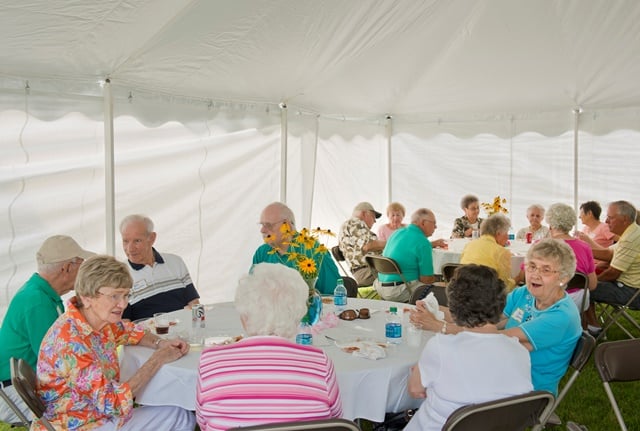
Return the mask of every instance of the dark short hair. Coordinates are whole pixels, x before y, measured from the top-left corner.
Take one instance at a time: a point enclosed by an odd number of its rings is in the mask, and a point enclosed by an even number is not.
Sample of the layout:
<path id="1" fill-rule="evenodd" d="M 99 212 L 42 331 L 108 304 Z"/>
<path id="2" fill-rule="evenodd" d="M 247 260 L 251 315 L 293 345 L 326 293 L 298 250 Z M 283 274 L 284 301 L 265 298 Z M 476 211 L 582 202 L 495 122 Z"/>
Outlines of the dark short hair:
<path id="1" fill-rule="evenodd" d="M 495 324 L 500 321 L 506 301 L 506 290 L 504 282 L 499 278 L 497 272 L 493 269 L 483 265 L 467 264 L 461 266 L 456 269 L 453 276 L 446 289 L 449 309 L 456 324 L 465 327 L 477 327 L 488 323 Z"/>
<path id="2" fill-rule="evenodd" d="M 599 203 L 595 201 L 587 201 L 580 205 L 580 209 L 582 210 L 584 214 L 591 212 L 594 218 L 599 220 L 602 210 L 602 209 Z"/>
<path id="3" fill-rule="evenodd" d="M 466 194 L 468 195 L 463 196 L 461 200 L 460 205 L 463 210 L 467 208 L 472 204 L 478 202 L 479 202 L 479 200 L 477 196 L 470 194 Z"/>

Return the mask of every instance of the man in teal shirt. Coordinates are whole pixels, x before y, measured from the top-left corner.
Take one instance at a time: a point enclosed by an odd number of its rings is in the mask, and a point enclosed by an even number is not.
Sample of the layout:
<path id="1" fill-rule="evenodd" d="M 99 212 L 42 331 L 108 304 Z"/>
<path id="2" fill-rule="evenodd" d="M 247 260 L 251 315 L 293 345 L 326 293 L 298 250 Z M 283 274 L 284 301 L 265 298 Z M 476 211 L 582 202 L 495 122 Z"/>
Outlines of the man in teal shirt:
<path id="1" fill-rule="evenodd" d="M 385 300 L 400 302 L 408 302 L 412 294 L 419 285 L 433 283 L 435 280 L 433 267 L 432 246 L 440 247 L 444 245 L 444 240 L 437 240 L 432 244 L 427 237 L 432 235 L 437 226 L 435 216 L 431 210 L 422 207 L 413 213 L 411 219 L 411 224 L 394 232 L 388 240 L 383 251 L 382 255 L 391 258 L 396 261 L 407 283 L 403 283 L 399 275 L 387 274 L 378 274 L 378 278 L 374 283 L 377 292 Z"/>
<path id="2" fill-rule="evenodd" d="M 0 329 L 0 379 L 3 390 L 23 412 L 27 413 L 28 409 L 22 401 L 11 384 L 9 360 L 11 357 L 24 359 L 35 369 L 41 341 L 52 324 L 64 310 L 61 296 L 73 289 L 78 269 L 83 260 L 94 254 L 83 249 L 70 236 L 56 235 L 46 239 L 37 253 L 38 270 L 16 293 L 12 299 Z M 20 420 L 6 403 L 0 400 L 0 420 L 10 423 Z"/>
<path id="3" fill-rule="evenodd" d="M 296 230 L 293 212 L 285 204 L 278 202 L 271 203 L 262 211 L 259 224 L 261 225 L 260 231 L 265 241 L 256 251 L 253 256 L 252 263 L 280 263 L 297 270 L 296 261 L 288 260 L 286 255 L 292 251 L 290 246 L 285 245 L 281 228 L 286 223 L 292 232 Z M 322 294 L 333 294 L 337 280 L 340 276 L 337 268 L 329 252 L 324 254 L 321 263 L 317 256 L 314 260 L 316 265 L 320 264 L 316 285 L 316 289 Z"/>

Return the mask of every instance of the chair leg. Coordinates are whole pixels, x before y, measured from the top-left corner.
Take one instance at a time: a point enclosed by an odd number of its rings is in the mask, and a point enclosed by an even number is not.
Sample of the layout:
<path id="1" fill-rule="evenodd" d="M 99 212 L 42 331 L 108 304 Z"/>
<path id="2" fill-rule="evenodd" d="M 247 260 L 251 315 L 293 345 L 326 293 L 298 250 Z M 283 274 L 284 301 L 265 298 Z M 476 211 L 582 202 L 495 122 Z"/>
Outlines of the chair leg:
<path id="1" fill-rule="evenodd" d="M 620 426 L 621 431 L 628 431 L 618 405 L 608 382 L 603 382 L 605 390 L 615 414 L 618 422 Z"/>
<path id="2" fill-rule="evenodd" d="M 24 414 L 18 407 L 9 397 L 1 387 L 0 389 L 0 396 L 4 401 L 14 412 L 21 422 L 21 425 L 25 426 L 28 428 L 31 424 Z"/>

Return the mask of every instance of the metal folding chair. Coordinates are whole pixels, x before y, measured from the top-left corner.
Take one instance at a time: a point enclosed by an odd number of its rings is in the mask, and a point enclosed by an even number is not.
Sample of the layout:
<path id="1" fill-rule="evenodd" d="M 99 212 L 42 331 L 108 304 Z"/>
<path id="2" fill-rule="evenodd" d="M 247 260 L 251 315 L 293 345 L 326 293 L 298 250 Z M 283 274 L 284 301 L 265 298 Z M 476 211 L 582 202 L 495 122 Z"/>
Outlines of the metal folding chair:
<path id="1" fill-rule="evenodd" d="M 530 428 L 534 431 L 540 431 L 543 427 L 541 419 L 547 416 L 553 407 L 554 399 L 553 395 L 546 391 L 533 391 L 528 393 L 487 402 L 460 407 L 452 413 L 443 426 L 442 431 L 523 431 Z"/>
<path id="2" fill-rule="evenodd" d="M 623 418 L 621 412 L 610 385 L 611 382 L 623 382 L 636 381 L 640 380 L 640 344 L 640 339 L 632 339 L 619 341 L 605 342 L 598 345 L 595 351 L 595 365 L 603 384 L 605 391 L 616 416 L 618 422 L 622 431 L 628 431 Z"/>
<path id="3" fill-rule="evenodd" d="M 560 420 L 556 415 L 557 420 L 553 422 L 549 421 L 558 406 L 565 396 L 588 362 L 596 346 L 596 341 L 594 337 L 590 335 L 587 331 L 584 330 L 576 345 L 570 362 L 570 367 L 574 369 L 569 379 L 564 385 L 554 402 L 553 407 L 542 420 L 543 425 L 548 422 L 556 424 L 561 424 Z"/>
<path id="4" fill-rule="evenodd" d="M 579 288 L 583 290 L 583 296 L 580 311 L 581 315 L 584 314 L 584 310 L 585 310 L 588 303 L 589 294 L 588 279 L 587 275 L 581 272 L 576 272 L 572 278 L 567 284 L 567 290 L 570 289 Z"/>
<path id="5" fill-rule="evenodd" d="M 411 304 L 415 304 L 416 301 L 423 299 L 432 291 L 438 301 L 439 305 L 448 306 L 448 300 L 446 294 L 446 287 L 438 283 L 435 283 L 430 285 L 422 285 L 417 287 L 412 296 L 409 302 Z"/>
<path id="6" fill-rule="evenodd" d="M 346 271 L 348 270 L 343 266 L 342 262 L 345 262 L 346 260 L 343 254 L 338 245 L 337 245 L 331 248 L 331 254 L 338 264 L 344 276 L 348 276 L 349 277 L 352 275 L 350 271 Z"/>
<path id="7" fill-rule="evenodd" d="M 400 276 L 402 282 L 406 284 L 407 281 L 402 273 L 400 268 L 397 263 L 392 258 L 376 255 L 369 254 L 365 256 L 365 259 L 369 265 L 372 268 L 379 273 L 384 274 L 392 274 Z"/>
<path id="8" fill-rule="evenodd" d="M 0 396 L 4 401 L 16 415 L 20 421 L 19 423 L 15 423 L 11 425 L 21 425 L 28 428 L 30 426 L 30 422 L 24 413 L 9 397 L 5 392 L 3 388 L 0 387 Z"/>
<path id="9" fill-rule="evenodd" d="M 601 302 L 596 302 L 600 308 L 599 317 L 602 323 L 602 330 L 596 340 L 598 341 L 606 335 L 606 331 L 614 324 L 618 326 L 629 338 L 636 338 L 620 321 L 621 318 L 627 319 L 625 320 L 639 332 L 640 332 L 640 325 L 628 312 L 629 309 L 634 310 L 640 310 L 639 308 L 633 307 L 630 305 L 638 298 L 640 298 L 640 289 L 639 287 L 629 300 L 624 304 L 620 304 Z"/>
<path id="10" fill-rule="evenodd" d="M 361 431 L 360 427 L 354 422 L 349 420 L 338 418 L 333 419 L 329 419 L 309 421 L 301 421 L 281 423 L 275 423 L 260 425 L 245 427 L 233 428 L 228 431 L 311 431 Z"/>
<path id="11" fill-rule="evenodd" d="M 462 266 L 462 264 L 456 263 L 447 263 L 442 265 L 442 270 L 441 268 L 442 273 L 443 281 L 446 284 L 451 280 L 456 269 L 460 266 Z"/>
<path id="12" fill-rule="evenodd" d="M 36 389 L 36 383 L 37 379 L 34 371 L 28 363 L 22 359 L 10 358 L 11 382 L 20 396 L 36 418 L 40 421 L 47 430 L 51 431 L 55 431 L 54 427 L 44 418 L 45 406 L 41 399 L 37 396 Z"/>

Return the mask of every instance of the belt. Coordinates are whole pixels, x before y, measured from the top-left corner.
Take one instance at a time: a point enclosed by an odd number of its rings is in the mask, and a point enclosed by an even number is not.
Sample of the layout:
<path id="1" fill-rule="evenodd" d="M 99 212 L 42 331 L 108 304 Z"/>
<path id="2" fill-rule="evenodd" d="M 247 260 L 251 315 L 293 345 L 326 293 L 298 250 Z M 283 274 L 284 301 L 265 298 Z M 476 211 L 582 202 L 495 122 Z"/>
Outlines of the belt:
<path id="1" fill-rule="evenodd" d="M 357 271 L 364 268 L 368 268 L 368 265 L 366 265 L 362 266 L 352 267 L 351 270 L 353 272 Z"/>
<path id="2" fill-rule="evenodd" d="M 1 382 L 3 387 L 8 387 L 12 385 L 12 383 L 10 379 L 6 380 L 5 380 Z"/>
<path id="3" fill-rule="evenodd" d="M 397 281 L 395 282 L 381 282 L 380 284 L 385 287 L 390 286 L 398 286 L 403 284 L 405 283 L 401 281 Z"/>

